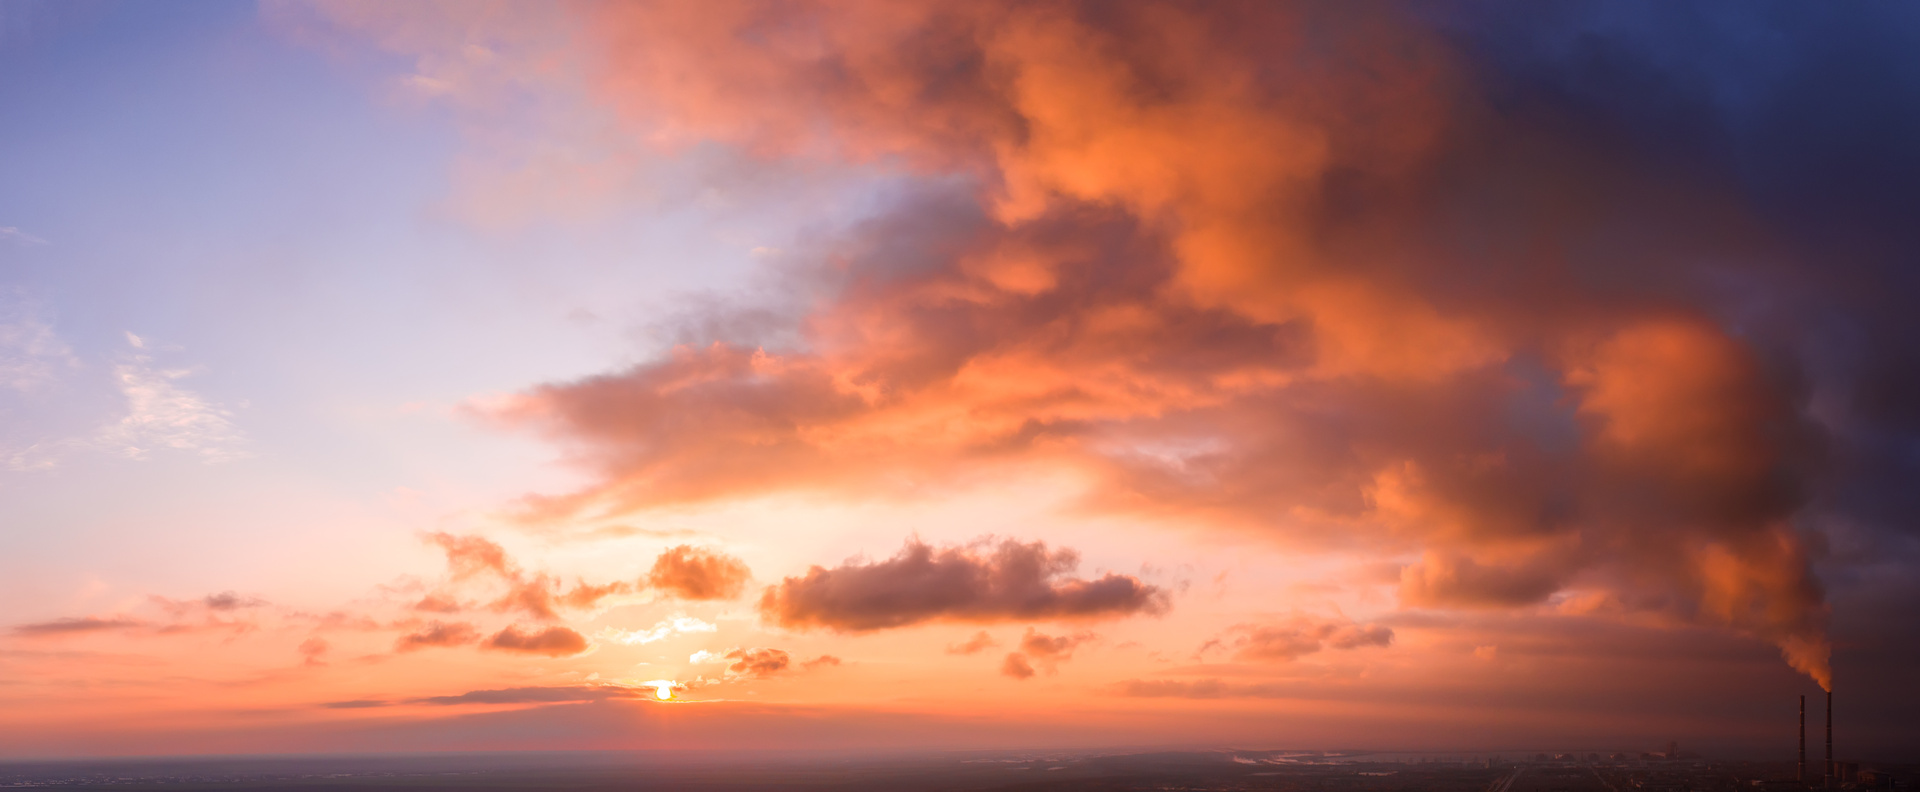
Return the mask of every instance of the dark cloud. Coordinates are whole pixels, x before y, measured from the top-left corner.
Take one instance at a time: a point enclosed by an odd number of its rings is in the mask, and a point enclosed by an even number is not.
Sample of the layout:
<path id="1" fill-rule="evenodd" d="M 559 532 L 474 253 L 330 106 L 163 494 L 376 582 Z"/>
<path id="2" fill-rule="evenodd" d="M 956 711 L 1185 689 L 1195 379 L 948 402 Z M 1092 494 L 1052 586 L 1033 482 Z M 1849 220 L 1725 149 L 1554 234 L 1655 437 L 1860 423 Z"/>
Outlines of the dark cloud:
<path id="1" fill-rule="evenodd" d="M 1326 648 L 1346 650 L 1364 647 L 1390 647 L 1394 637 L 1393 629 L 1379 624 L 1360 624 L 1344 618 L 1322 619 L 1305 616 L 1296 616 L 1288 620 L 1267 624 L 1243 624 L 1232 627 L 1223 635 L 1210 640 L 1200 649 L 1202 653 L 1216 647 L 1230 649 L 1237 660 L 1259 662 L 1288 662 Z"/>
<path id="2" fill-rule="evenodd" d="M 436 620 L 428 623 L 424 628 L 400 637 L 395 644 L 395 652 L 407 652 L 426 648 L 459 646 L 474 643 L 479 637 L 479 633 L 472 624 L 464 622 L 454 622 L 444 623 Z"/>
<path id="3" fill-rule="evenodd" d="M 1548 566 L 1505 567 L 1481 564 L 1468 557 L 1439 557 L 1431 554 L 1421 562 L 1404 567 L 1401 574 L 1399 592 L 1401 602 L 1409 606 L 1428 607 L 1506 608 L 1540 603 L 1564 587 L 1567 571 L 1564 567 Z"/>
<path id="4" fill-rule="evenodd" d="M 1025 619 L 1081 619 L 1164 613 L 1170 599 L 1165 591 L 1131 576 L 1109 573 L 1092 581 L 1066 576 L 1078 566 L 1078 554 L 1069 549 L 1049 550 L 1044 543 L 983 540 L 972 545 L 937 548 L 913 539 L 893 558 L 877 562 L 851 561 L 832 569 L 813 566 L 804 576 L 787 578 L 766 590 L 758 606 L 763 618 L 788 628 L 822 627 L 845 632 L 876 630 L 935 620 L 980 622 Z"/>
<path id="5" fill-rule="evenodd" d="M 736 661 L 728 666 L 728 670 L 732 673 L 756 677 L 766 677 L 786 670 L 791 664 L 790 655 L 783 650 L 773 649 L 750 648 L 748 649 L 736 649 L 727 653 L 725 658 Z"/>
<path id="6" fill-rule="evenodd" d="M 1009 654 L 1005 657 L 1000 670 L 1001 674 L 1018 679 L 1027 679 L 1033 677 L 1036 673 L 1031 664 L 1023 654 L 1015 652 Z"/>
<path id="7" fill-rule="evenodd" d="M 560 626 L 552 626 L 536 631 L 523 630 L 517 625 L 506 628 L 490 637 L 482 644 L 482 648 L 510 652 L 542 655 L 551 657 L 570 656 L 586 651 L 589 646 L 586 638 L 574 630 Z"/>
<path id="8" fill-rule="evenodd" d="M 660 555 L 644 581 L 654 588 L 687 600 L 717 600 L 732 599 L 742 593 L 751 577 L 750 569 L 740 560 L 719 552 L 687 545 L 672 547 Z"/>
<path id="9" fill-rule="evenodd" d="M 51 621 L 18 625 L 11 629 L 15 635 L 31 637 L 47 637 L 64 635 L 129 630 L 149 626 L 148 623 L 127 617 L 88 617 L 55 619 Z"/>

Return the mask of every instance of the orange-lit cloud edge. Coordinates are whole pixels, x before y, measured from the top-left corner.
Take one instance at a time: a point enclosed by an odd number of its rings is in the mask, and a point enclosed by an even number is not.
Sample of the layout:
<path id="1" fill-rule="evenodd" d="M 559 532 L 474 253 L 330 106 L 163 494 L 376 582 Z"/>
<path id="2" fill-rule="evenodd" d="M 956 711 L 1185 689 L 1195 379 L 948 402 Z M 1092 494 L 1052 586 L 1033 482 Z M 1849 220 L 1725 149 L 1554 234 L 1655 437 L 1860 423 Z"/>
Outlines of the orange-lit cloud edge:
<path id="1" fill-rule="evenodd" d="M 1251 542 L 1285 555 L 1332 559 L 1334 585 L 1378 592 L 1364 617 L 1325 607 L 1241 609 L 1185 643 L 1146 644 L 1203 603 L 1194 581 L 1082 568 L 1077 550 L 1015 526 L 983 527 L 974 543 L 921 541 L 904 525 L 897 545 L 833 566 L 755 570 L 717 545 L 658 546 L 626 579 L 562 579 L 479 535 L 423 534 L 448 565 L 332 613 L 306 613 L 233 593 L 13 627 L 15 664 L 117 663 L 115 646 L 179 639 L 298 652 L 299 663 L 272 666 L 238 649 L 188 676 L 194 691 L 236 684 L 282 708 L 251 738 L 231 714 L 243 696 L 211 692 L 204 708 L 149 692 L 113 702 L 66 691 L 0 727 L 79 730 L 108 712 L 127 714 L 125 732 L 96 733 L 97 750 L 272 749 L 298 739 L 329 747 L 598 747 L 852 744 L 889 732 L 902 744 L 1139 743 L 1176 726 L 1207 739 L 1301 736 L 1281 722 L 1312 718 L 1323 739 L 1423 739 L 1423 731 L 1477 706 L 1500 715 L 1478 738 L 1495 745 L 1547 727 L 1567 741 L 1613 738 L 1644 713 L 1611 700 L 1683 686 L 1708 666 L 1758 686 L 1778 682 L 1753 649 L 1764 644 L 1823 687 L 1831 683 L 1827 603 L 1811 565 L 1820 545 L 1799 515 L 1821 462 L 1818 435 L 1785 372 L 1694 288 L 1695 261 L 1750 260 L 1753 278 L 1788 281 L 1769 233 L 1729 194 L 1625 161 L 1561 129 L 1499 117 L 1443 42 L 1382 10 L 1250 5 L 704 3 L 572 4 L 564 16 L 515 5 L 269 7 L 289 28 L 360 37 L 419 58 L 414 81 L 459 105 L 559 83 L 610 114 L 624 146 L 590 182 L 619 181 L 621 165 L 718 142 L 753 160 L 896 169 L 917 179 L 884 213 L 777 266 L 801 310 L 789 341 L 716 333 L 624 370 L 473 401 L 483 425 L 549 436 L 595 476 L 584 490 L 527 495 L 511 509 L 525 535 L 588 543 L 608 521 L 761 501 L 941 503 L 1031 478 L 1071 482 L 1061 519 L 1133 518 L 1194 541 Z M 581 673 L 583 657 L 737 626 L 760 641 L 693 652 L 686 677 Z M 509 193 L 522 172 L 477 159 L 463 176 L 479 192 Z M 663 682 L 680 698 L 726 701 L 700 717 L 644 710 Z M 1594 247 L 1625 224 L 1652 240 L 1622 258 L 1591 264 Z M 658 609 L 659 620 L 620 629 L 603 623 L 613 608 Z M 451 709 L 477 738 L 455 743 L 426 727 Z M 490 194 L 487 213 L 539 211 Z M 193 737 L 153 737 L 160 721 L 185 724 Z M 1555 720 L 1556 706 L 1586 714 L 1592 726 Z M 781 721 L 831 720 L 817 735 Z M 1154 652 L 1152 663 L 1088 658 Z"/>

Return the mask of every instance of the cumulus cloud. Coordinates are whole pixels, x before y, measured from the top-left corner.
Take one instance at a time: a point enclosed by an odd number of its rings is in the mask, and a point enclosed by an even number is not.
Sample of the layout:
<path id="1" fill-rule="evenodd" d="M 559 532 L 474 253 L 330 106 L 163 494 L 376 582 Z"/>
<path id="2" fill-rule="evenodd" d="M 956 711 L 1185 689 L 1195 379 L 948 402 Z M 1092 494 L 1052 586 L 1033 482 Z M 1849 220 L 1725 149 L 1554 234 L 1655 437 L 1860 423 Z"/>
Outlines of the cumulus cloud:
<path id="1" fill-rule="evenodd" d="M 1078 566 L 1078 554 L 1069 549 L 1050 550 L 1044 543 L 984 539 L 971 545 L 937 548 L 913 538 L 895 557 L 879 562 L 851 561 L 831 569 L 814 566 L 803 576 L 787 578 L 767 588 L 758 606 L 763 618 L 790 629 L 821 627 L 844 632 L 862 632 L 936 620 L 981 622 L 1026 619 L 1082 619 L 1163 613 L 1169 605 L 1166 591 L 1133 577 L 1110 572 L 1093 581 L 1066 576 Z"/>
<path id="2" fill-rule="evenodd" d="M 693 600 L 722 600 L 737 597 L 744 589 L 751 576 L 749 568 L 738 559 L 719 552 L 682 544 L 669 549 L 659 556 L 644 580 L 648 585 L 682 599 Z"/>
<path id="3" fill-rule="evenodd" d="M 585 637 L 573 630 L 562 626 L 553 626 L 542 629 L 523 629 L 516 625 L 510 626 L 491 636 L 482 644 L 482 648 L 509 652 L 557 657 L 575 655 L 586 651 L 589 645 Z"/>
<path id="4" fill-rule="evenodd" d="M 474 643 L 479 637 L 479 632 L 472 624 L 464 622 L 445 623 L 438 621 L 432 621 L 419 630 L 402 636 L 395 641 L 395 652 L 408 652 L 426 648 L 460 646 Z"/>
<path id="5" fill-rule="evenodd" d="M 747 648 L 730 651 L 723 657 L 734 661 L 728 667 L 728 671 L 737 674 L 755 677 L 765 677 L 784 671 L 792 664 L 788 652 L 777 649 Z"/>
<path id="6" fill-rule="evenodd" d="M 1276 623 L 1236 625 L 1201 647 L 1201 654 L 1213 648 L 1231 649 L 1234 658 L 1245 661 L 1266 662 L 1287 662 L 1328 648 L 1346 650 L 1364 647 L 1388 647 L 1394 639 L 1393 630 L 1386 626 L 1371 623 L 1363 624 L 1342 618 L 1323 619 L 1300 615 Z"/>
<path id="7" fill-rule="evenodd" d="M 929 2 L 881 13 L 859 4 L 709 6 L 671 1 L 586 7 L 582 39 L 555 44 L 552 25 L 475 13 L 444 29 L 504 28 L 484 70 L 460 51 L 466 41 L 399 12 L 319 11 L 415 55 L 458 102 L 515 51 L 528 62 L 592 58 L 592 104 L 611 109 L 637 148 L 718 143 L 765 162 L 885 162 L 925 181 L 846 234 L 778 257 L 797 319 L 771 333 L 743 332 L 725 316 L 696 317 L 686 345 L 618 372 L 533 388 L 486 411 L 569 445 L 599 474 L 588 488 L 533 501 L 532 519 L 560 520 L 786 492 L 882 494 L 1059 468 L 1090 482 L 1085 504 L 1203 529 L 1259 532 L 1286 546 L 1423 558 L 1402 575 L 1401 601 L 1413 608 L 1532 609 L 1570 591 L 1599 592 L 1676 623 L 1715 625 L 1776 643 L 1796 667 L 1827 681 L 1826 595 L 1812 568 L 1835 525 L 1856 526 L 1877 549 L 1910 545 L 1920 339 L 1909 305 L 1911 123 L 1816 86 L 1871 83 L 1874 97 L 1907 92 L 1902 70 L 1866 67 L 1835 80 L 1821 38 L 1768 40 L 1799 58 L 1752 50 L 1735 24 L 1697 26 L 1714 47 L 1792 66 L 1734 77 L 1634 40 L 1618 18 L 1584 33 L 1615 44 L 1598 60 L 1537 41 L 1474 51 L 1477 11 L 1450 28 L 1389 5 Z M 1647 112 L 1640 86 L 1652 74 L 1670 87 L 1661 112 Z M 1797 11 L 1759 9 L 1763 27 L 1789 29 Z M 1652 128 L 1672 110 L 1716 121 Z"/>

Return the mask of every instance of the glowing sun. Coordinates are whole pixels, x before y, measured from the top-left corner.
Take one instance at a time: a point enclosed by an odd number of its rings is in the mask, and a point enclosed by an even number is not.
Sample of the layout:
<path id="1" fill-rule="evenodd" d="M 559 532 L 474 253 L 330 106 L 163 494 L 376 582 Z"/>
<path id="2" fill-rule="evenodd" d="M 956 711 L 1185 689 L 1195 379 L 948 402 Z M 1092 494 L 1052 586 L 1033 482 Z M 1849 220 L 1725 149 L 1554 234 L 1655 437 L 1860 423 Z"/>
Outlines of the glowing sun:
<path id="1" fill-rule="evenodd" d="M 672 699 L 675 682 L 671 680 L 656 680 L 643 683 L 645 685 L 649 685 L 655 687 L 655 696 L 657 700 L 666 701 Z"/>

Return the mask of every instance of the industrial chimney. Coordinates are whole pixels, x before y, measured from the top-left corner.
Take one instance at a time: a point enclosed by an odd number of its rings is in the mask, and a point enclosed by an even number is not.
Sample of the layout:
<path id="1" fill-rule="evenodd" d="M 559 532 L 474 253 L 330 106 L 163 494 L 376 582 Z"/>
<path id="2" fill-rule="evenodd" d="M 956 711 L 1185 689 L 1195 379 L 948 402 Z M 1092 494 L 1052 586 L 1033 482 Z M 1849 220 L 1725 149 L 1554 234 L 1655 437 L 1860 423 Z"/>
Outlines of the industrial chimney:
<path id="1" fill-rule="evenodd" d="M 1805 719 L 1805 696 L 1801 694 L 1799 702 L 1799 735 L 1798 758 L 1798 781 L 1804 785 L 1807 781 Z"/>
<path id="2" fill-rule="evenodd" d="M 1832 693 L 1829 689 L 1827 695 L 1825 768 L 1824 773 L 1826 786 L 1831 787 L 1834 781 L 1835 767 L 1833 756 L 1832 713 Z"/>

